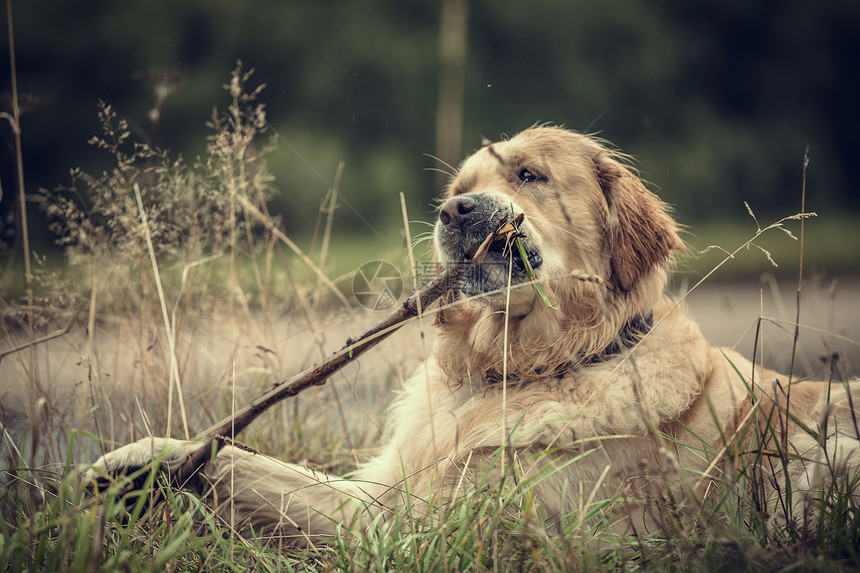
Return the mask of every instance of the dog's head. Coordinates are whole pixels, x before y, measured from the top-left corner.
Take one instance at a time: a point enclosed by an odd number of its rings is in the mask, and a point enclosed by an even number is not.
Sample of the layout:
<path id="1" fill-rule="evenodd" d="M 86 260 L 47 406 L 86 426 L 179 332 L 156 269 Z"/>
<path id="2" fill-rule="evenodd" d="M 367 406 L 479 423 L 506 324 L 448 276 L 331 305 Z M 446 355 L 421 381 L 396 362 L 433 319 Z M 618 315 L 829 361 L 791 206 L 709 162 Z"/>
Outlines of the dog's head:
<path id="1" fill-rule="evenodd" d="M 624 163 L 622 157 L 594 138 L 557 127 L 534 127 L 504 141 L 486 144 L 464 162 L 449 187 L 440 208 L 434 234 L 437 257 L 442 265 L 467 264 L 462 289 L 466 302 L 443 315 L 449 335 L 469 338 L 470 352 L 499 354 L 493 331 L 501 326 L 499 310 L 507 310 L 509 334 L 513 334 L 511 351 L 521 348 L 541 360 L 570 361 L 605 348 L 627 320 L 650 309 L 661 296 L 674 253 L 684 247 L 666 207 Z M 483 240 L 503 222 L 523 213 L 521 249 L 504 241 L 495 242 L 481 265 L 473 266 L 468 263 Z M 547 299 L 534 286 L 539 283 Z"/>

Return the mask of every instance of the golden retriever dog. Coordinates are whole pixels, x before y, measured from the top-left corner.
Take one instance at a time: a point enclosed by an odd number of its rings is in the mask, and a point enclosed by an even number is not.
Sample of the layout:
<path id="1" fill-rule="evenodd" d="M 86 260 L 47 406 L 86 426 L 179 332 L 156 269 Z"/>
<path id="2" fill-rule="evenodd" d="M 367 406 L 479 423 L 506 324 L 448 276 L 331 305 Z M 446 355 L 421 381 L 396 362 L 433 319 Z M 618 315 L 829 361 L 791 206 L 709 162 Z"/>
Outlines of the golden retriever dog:
<path id="1" fill-rule="evenodd" d="M 199 474 L 196 485 L 222 516 L 259 536 L 298 546 L 326 541 L 341 523 L 347 532 L 406 509 L 420 513 L 515 472 L 516 483 L 531 484 L 533 498 L 549 522 L 557 523 L 574 513 L 587 500 L 618 500 L 609 506 L 616 529 L 658 524 L 652 508 L 665 509 L 669 499 L 680 507 L 722 481 L 725 461 L 741 453 L 779 470 L 758 486 L 772 509 L 789 478 L 797 515 L 828 483 L 852 479 L 860 467 L 860 443 L 855 420 L 860 397 L 856 386 L 818 382 L 789 380 L 787 376 L 757 366 L 735 351 L 710 346 L 683 307 L 664 294 L 672 261 L 685 247 L 665 204 L 645 187 L 621 156 L 595 138 L 558 127 L 537 126 L 506 140 L 486 144 L 462 164 L 441 203 L 433 240 L 440 265 L 467 265 L 461 288 L 438 315 L 438 338 L 433 354 L 404 387 L 392 407 L 386 440 L 379 453 L 348 477 L 327 475 L 234 446 L 222 446 Z M 194 444 L 148 437 L 107 454 L 92 466 L 89 476 L 105 478 L 143 465 L 160 456 L 162 469 L 176 467 Z M 498 240 L 479 266 L 468 263 L 483 240 L 503 222 L 521 214 L 521 249 Z M 754 442 L 762 428 L 771 428 L 771 443 Z"/>

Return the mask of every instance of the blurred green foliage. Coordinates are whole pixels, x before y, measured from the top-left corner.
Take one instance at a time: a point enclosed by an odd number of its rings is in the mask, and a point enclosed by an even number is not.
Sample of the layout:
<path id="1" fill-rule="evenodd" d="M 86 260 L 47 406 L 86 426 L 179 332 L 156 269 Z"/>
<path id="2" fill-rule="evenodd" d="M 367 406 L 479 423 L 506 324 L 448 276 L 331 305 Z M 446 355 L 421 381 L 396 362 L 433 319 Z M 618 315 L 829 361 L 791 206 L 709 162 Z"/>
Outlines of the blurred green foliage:
<path id="1" fill-rule="evenodd" d="M 256 68 L 255 81 L 269 84 L 262 96 L 279 147 L 268 159 L 279 193 L 271 207 L 283 215 L 289 234 L 311 233 L 319 206 L 341 161 L 345 162 L 336 223 L 346 229 L 381 236 L 400 223 L 398 192 L 405 192 L 412 219 L 430 219 L 440 182 L 429 169 L 443 167 L 426 154 L 434 154 L 439 71 L 438 40 L 441 0 L 241 0 L 177 0 L 168 3 L 143 0 L 31 0 L 13 2 L 19 91 L 39 98 L 22 120 L 27 192 L 68 183 L 72 166 L 96 173 L 110 160 L 85 143 L 97 132 L 96 101 L 103 98 L 131 123 L 137 136 L 191 159 L 204 151 L 212 107 L 222 108 L 228 99 L 221 87 L 238 59 Z M 759 216 L 790 214 L 800 209 L 801 167 L 805 145 L 811 145 L 808 208 L 822 214 L 860 212 L 860 198 L 853 188 L 850 164 L 858 154 L 860 123 L 856 54 L 860 52 L 860 4 L 854 0 L 785 0 L 694 2 L 679 0 L 554 1 L 470 0 L 463 131 L 464 154 L 478 146 L 481 136 L 496 138 L 544 120 L 600 134 L 636 158 L 642 173 L 688 224 L 715 218 L 746 218 L 745 200 Z M 2 132 L 3 220 L 8 229 L 14 185 L 11 133 L 4 121 Z M 150 117 L 158 81 L 172 86 L 155 123 Z M 3 72 L 0 92 L 10 90 L 9 74 Z M 30 226 L 36 240 L 44 228 L 37 223 Z"/>

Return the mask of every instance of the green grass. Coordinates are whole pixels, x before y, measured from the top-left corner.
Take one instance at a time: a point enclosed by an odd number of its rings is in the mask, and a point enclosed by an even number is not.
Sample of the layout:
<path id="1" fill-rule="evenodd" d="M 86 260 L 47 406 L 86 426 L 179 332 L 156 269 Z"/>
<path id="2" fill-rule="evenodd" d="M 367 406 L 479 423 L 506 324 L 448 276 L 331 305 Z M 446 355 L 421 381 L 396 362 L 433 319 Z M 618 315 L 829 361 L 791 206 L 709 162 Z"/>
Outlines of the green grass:
<path id="1" fill-rule="evenodd" d="M 500 483 L 484 483 L 449 506 L 436 506 L 426 515 L 414 515 L 405 507 L 361 531 L 349 531 L 346 525 L 330 547 L 280 551 L 239 535 L 213 517 L 211 510 L 193 495 L 174 491 L 160 483 L 158 473 L 143 469 L 96 495 L 87 493 L 75 468 L 69 465 L 56 474 L 8 467 L 2 491 L 3 520 L 0 524 L 0 560 L 8 571 L 174 570 L 179 571 L 255 570 L 434 571 L 596 571 L 635 570 L 743 571 L 806 570 L 839 571 L 860 567 L 860 516 L 842 490 L 833 488 L 819 506 L 823 517 L 804 532 L 792 527 L 765 529 L 758 504 L 750 495 L 752 461 L 733 474 L 725 474 L 720 489 L 713 491 L 699 511 L 676 512 L 669 497 L 649 509 L 661 517 L 662 533 L 637 532 L 621 538 L 613 534 L 604 511 L 613 501 L 599 500 L 564 517 L 561 528 L 545 524 L 542 510 L 533 503 L 530 488 L 550 475 L 514 482 L 510 475 Z M 751 441 L 775 438 L 776 427 L 769 428 L 773 435 L 749 435 Z M 150 508 L 151 491 L 159 493 L 162 499 Z M 140 489 L 125 491 L 132 480 L 137 480 Z"/>

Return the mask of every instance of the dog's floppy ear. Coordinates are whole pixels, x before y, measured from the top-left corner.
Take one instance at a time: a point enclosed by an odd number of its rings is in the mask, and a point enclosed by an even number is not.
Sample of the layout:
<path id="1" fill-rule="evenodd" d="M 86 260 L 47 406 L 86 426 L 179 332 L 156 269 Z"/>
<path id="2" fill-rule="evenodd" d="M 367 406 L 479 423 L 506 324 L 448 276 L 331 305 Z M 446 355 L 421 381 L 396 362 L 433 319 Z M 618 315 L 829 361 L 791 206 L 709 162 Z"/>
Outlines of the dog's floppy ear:
<path id="1" fill-rule="evenodd" d="M 656 266 L 668 263 L 674 252 L 684 248 L 684 243 L 677 233 L 678 225 L 667 213 L 667 206 L 643 185 L 639 178 L 607 153 L 595 159 L 597 176 L 609 207 L 608 240 L 612 277 L 619 288 L 628 292 Z"/>

